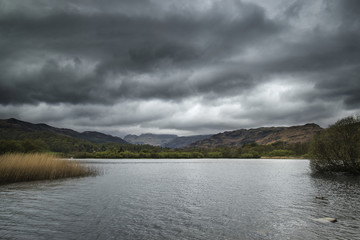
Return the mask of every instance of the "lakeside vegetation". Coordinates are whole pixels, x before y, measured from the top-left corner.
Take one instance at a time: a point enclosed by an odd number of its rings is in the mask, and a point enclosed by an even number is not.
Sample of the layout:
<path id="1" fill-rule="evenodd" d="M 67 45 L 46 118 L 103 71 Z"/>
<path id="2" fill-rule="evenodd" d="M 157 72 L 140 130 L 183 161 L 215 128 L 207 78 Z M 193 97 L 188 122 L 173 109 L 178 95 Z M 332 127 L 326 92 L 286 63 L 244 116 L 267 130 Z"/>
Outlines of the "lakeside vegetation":
<path id="1" fill-rule="evenodd" d="M 46 152 L 50 152 L 59 154 L 63 157 L 84 158 L 267 158 L 282 158 L 286 157 L 295 158 L 306 158 L 309 147 L 309 143 L 303 143 L 289 144 L 282 142 L 277 142 L 267 145 L 261 145 L 254 143 L 245 144 L 244 146 L 231 148 L 226 146 L 208 149 L 200 148 L 191 148 L 175 149 L 165 148 L 148 145 L 136 145 L 112 143 L 106 143 L 102 144 L 83 141 L 71 142 L 65 137 L 52 141 L 45 141 L 41 139 L 31 139 L 29 138 L 21 140 L 0 140 L 0 154 L 9 153 L 23 153 Z"/>
<path id="2" fill-rule="evenodd" d="M 311 168 L 314 173 L 345 172 L 357 175 L 360 175 L 360 116 L 355 117 L 351 116 L 338 121 L 327 129 L 316 136 L 314 138 L 310 146 L 310 164 Z"/>
<path id="3" fill-rule="evenodd" d="M 75 161 L 71 161 L 62 159 L 58 159 L 56 155 L 44 153 L 30 153 L 26 154 L 20 153 L 10 153 L 6 154 L 0 155 L 0 184 L 14 183 L 18 182 L 40 180 L 51 180 L 64 178 L 90 176 L 98 174 L 98 170 Z"/>

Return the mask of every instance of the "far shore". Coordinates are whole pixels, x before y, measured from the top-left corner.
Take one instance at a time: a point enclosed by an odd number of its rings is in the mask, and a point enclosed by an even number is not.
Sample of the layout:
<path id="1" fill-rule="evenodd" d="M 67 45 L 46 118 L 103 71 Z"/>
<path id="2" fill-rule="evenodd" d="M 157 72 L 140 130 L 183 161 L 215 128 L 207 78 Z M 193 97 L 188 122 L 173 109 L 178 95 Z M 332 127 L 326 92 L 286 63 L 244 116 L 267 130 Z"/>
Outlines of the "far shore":
<path id="1" fill-rule="evenodd" d="M 261 159 L 289 159 L 296 160 L 294 159 L 303 160 L 308 160 L 307 158 L 299 157 L 270 157 L 262 156 Z"/>

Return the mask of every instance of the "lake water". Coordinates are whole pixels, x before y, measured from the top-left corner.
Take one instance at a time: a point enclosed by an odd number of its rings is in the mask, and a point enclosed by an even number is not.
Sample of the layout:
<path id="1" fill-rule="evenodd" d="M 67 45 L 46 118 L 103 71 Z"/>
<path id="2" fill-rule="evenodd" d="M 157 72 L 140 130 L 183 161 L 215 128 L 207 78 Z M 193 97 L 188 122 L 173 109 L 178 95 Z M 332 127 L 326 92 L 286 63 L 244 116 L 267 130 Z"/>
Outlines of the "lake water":
<path id="1" fill-rule="evenodd" d="M 20 183 L 0 186 L 0 239 L 180 239 L 360 239 L 360 179 L 352 177 L 316 178 L 310 175 L 308 160 L 240 160 L 224 159 L 156 160 L 144 159 L 142 160 L 85 160 L 83 164 L 91 164 L 104 169 L 104 174 L 99 176 L 55 181 Z M 335 223 L 322 222 L 315 219 L 334 216 L 339 221 Z M 315 199 L 322 195 L 327 199 Z"/>

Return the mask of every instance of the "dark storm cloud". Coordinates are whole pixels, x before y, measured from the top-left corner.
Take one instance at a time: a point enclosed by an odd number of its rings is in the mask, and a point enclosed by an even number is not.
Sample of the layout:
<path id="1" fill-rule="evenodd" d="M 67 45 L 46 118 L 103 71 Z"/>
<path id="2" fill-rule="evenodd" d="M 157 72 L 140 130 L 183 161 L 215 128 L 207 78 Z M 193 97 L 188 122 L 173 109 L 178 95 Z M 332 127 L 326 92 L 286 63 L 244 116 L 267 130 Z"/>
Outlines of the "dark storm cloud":
<path id="1" fill-rule="evenodd" d="M 341 1 L 336 4 L 340 4 L 340 9 L 339 7 L 340 12 L 339 13 L 343 21 L 343 26 L 346 28 L 350 27 L 350 28 L 354 27 L 358 29 L 359 25 L 359 21 L 360 5 L 359 1 L 355 0 L 344 0 L 346 1 Z"/>
<path id="2" fill-rule="evenodd" d="M 360 84 L 360 1 L 352 0 L 347 0 L 343 1 L 326 1 L 322 2 L 322 11 L 325 17 L 319 16 L 317 23 L 313 23 L 302 33 L 294 33 L 297 37 L 291 41 L 285 41 L 281 43 L 281 51 L 266 57 L 255 63 L 264 74 L 279 74 L 296 76 L 301 79 L 295 81 L 308 81 L 314 83 L 314 91 L 298 96 L 311 101 L 315 99 L 338 101 L 342 101 L 346 109 L 359 109 L 360 103 L 359 99 Z M 308 11 L 303 7 L 310 1 L 295 1 L 285 10 L 284 14 L 288 19 L 295 18 L 301 18 L 303 11 Z M 303 18 L 308 17 L 308 14 Z"/>
<path id="3" fill-rule="evenodd" d="M 285 10 L 284 15 L 288 18 L 299 18 L 300 13 L 304 4 L 304 1 L 303 1 L 298 0 L 294 2 Z"/>
<path id="4" fill-rule="evenodd" d="M 0 118 L 26 115 L 37 121 L 64 122 L 79 126 L 116 126 L 149 129 L 153 126 L 163 130 L 210 131 L 265 125 L 292 124 L 311 122 L 327 123 L 327 119 L 335 119 L 360 110 L 360 0 L 291 0 L 248 1 L 230 0 L 219 1 L 211 0 L 162 1 L 158 0 L 90 1 L 70 0 L 65 1 L 49 0 L 0 0 L 0 110 Z"/>
<path id="5" fill-rule="evenodd" d="M 310 53 L 308 56 L 301 60 L 299 66 L 305 66 L 305 71 L 317 72 L 319 78 L 312 80 L 316 82 L 315 88 L 316 90 L 315 94 L 317 98 L 321 98 L 325 100 L 336 99 L 342 99 L 345 107 L 349 109 L 359 110 L 360 102 L 359 94 L 360 90 L 360 25 L 360 1 L 347 0 L 345 1 L 338 1 L 333 5 L 333 9 L 329 9 L 330 12 L 338 14 L 339 21 L 338 26 L 334 32 L 329 33 L 319 31 L 312 40 L 313 44 L 310 44 L 302 51 Z"/>
<path id="6" fill-rule="evenodd" d="M 98 95 L 99 93 L 103 94 L 103 92 L 99 92 L 96 86 L 98 82 L 94 77 L 87 77 L 85 78 L 76 76 L 76 68 L 68 66 L 62 67 L 54 60 L 51 59 L 46 61 L 39 71 L 34 74 L 21 75 L 16 77 L 8 76 L 9 80 L 8 83 L 5 75 L 5 81 L 0 82 L 0 101 L 5 104 L 14 103 L 36 103 L 37 101 L 41 101 L 51 103 L 56 103 L 64 101 L 75 103 L 80 103 L 85 99 L 99 99 L 104 101 L 106 100 L 104 95 Z"/>
<path id="7" fill-rule="evenodd" d="M 3 39 L 0 43 L 3 49 L 12 49 L 0 61 L 2 75 L 1 88 L 2 96 L 0 100 L 2 104 L 36 102 L 66 102 L 73 103 L 100 102 L 107 103 L 120 98 L 163 98 L 168 99 L 188 96 L 194 93 L 204 93 L 209 90 L 221 93 L 238 87 L 251 86 L 252 82 L 244 83 L 244 73 L 237 70 L 231 73 L 224 72 L 224 76 L 218 74 L 217 79 L 206 81 L 208 85 L 202 83 L 192 83 L 188 89 L 181 86 L 197 68 L 218 63 L 234 51 L 242 51 L 247 45 L 262 41 L 280 30 L 280 25 L 267 19 L 263 9 L 253 5 L 229 0 L 229 4 L 216 4 L 211 10 L 194 14 L 186 10 L 174 13 L 166 12 L 157 16 L 137 15 L 129 16 L 124 13 L 110 13 L 102 11 L 90 14 L 72 11 L 61 8 L 58 12 L 54 10 L 44 16 L 20 15 L 16 12 L 5 14 L 0 18 L 0 33 Z M 41 52 L 44 59 L 38 60 L 39 70 L 24 74 L 15 74 L 6 70 L 8 66 L 23 60 L 25 54 L 30 57 L 32 52 Z M 76 73 L 81 64 L 70 67 L 61 67 L 58 59 L 51 56 L 58 54 L 77 59 L 93 59 L 98 63 L 91 73 L 80 77 Z M 189 74 L 183 74 L 181 79 L 164 79 L 160 82 L 141 82 L 132 80 L 139 74 L 151 74 L 153 78 L 161 77 L 162 68 L 188 70 Z M 118 82 L 122 79 L 118 88 L 108 89 L 102 82 L 107 81 Z M 227 15 L 228 8 L 237 8 L 238 15 Z M 21 71 L 23 66 L 19 65 L 17 71 Z M 179 85 L 174 92 L 173 85 Z M 110 74 L 114 79 L 107 79 Z"/>
<path id="8" fill-rule="evenodd" d="M 329 76 L 326 76 L 326 79 L 321 79 L 316 85 L 316 89 L 318 89 L 319 96 L 317 98 L 321 97 L 322 99 L 331 101 L 332 100 L 336 100 L 340 98 L 343 99 L 345 105 L 347 109 L 358 109 L 360 105 L 360 99 L 359 95 L 360 89 L 360 65 L 354 67 L 348 67 L 341 71 L 342 70 L 334 71 L 336 72 L 330 71 L 329 72 Z M 330 75 L 331 73 L 334 73 L 333 77 Z"/>

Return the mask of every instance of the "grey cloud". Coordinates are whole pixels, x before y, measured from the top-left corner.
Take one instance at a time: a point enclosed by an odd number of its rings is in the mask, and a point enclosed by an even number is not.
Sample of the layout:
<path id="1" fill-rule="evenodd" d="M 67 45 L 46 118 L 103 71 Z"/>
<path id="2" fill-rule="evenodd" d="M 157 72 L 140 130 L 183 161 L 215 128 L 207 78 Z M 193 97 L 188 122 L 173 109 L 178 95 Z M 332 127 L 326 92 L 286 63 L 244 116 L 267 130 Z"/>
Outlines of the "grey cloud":
<path id="1" fill-rule="evenodd" d="M 93 0 L 85 2 L 78 0 L 35 0 L 23 1 L 0 1 L 0 106 L 9 116 L 24 106 L 43 112 L 42 119 L 48 112 L 38 107 L 42 104 L 49 106 L 65 105 L 73 117 L 79 119 L 78 126 L 94 122 L 105 127 L 116 125 L 125 127 L 136 124 L 147 129 L 152 124 L 158 124 L 158 128 L 194 131 L 198 129 L 232 129 L 238 124 L 251 127 L 268 123 L 290 124 L 301 121 L 321 121 L 334 115 L 358 111 L 360 104 L 359 92 L 360 58 L 360 1 L 355 0 L 281 1 L 254 1 L 258 4 L 233 0 L 204 2 L 200 0 L 168 1 L 155 0 L 149 1 L 132 0 L 118 1 L 113 0 L 99 1 Z M 123 106 L 125 110 L 136 109 L 146 101 L 157 101 L 170 104 L 176 110 L 166 109 L 173 116 L 187 99 L 198 99 L 190 106 L 198 104 L 207 109 L 220 105 L 219 99 L 231 99 L 251 93 L 260 101 L 265 101 L 264 92 L 256 92 L 257 87 L 265 85 L 275 86 L 277 79 L 288 79 L 286 84 L 296 87 L 291 94 L 284 94 L 274 108 L 242 99 L 242 111 L 232 116 L 227 115 L 205 122 L 197 115 L 183 122 L 178 118 L 167 116 L 155 111 L 130 111 L 127 118 L 116 114 L 108 121 L 102 121 L 99 117 L 117 110 Z M 296 102 L 302 111 L 291 111 L 285 107 L 285 102 Z M 300 87 L 302 82 L 310 87 L 303 91 Z M 269 7 L 276 2 L 280 8 Z M 233 113 L 237 113 L 235 101 Z M 79 109 L 86 106 L 85 111 Z"/>
<path id="2" fill-rule="evenodd" d="M 266 18 L 264 11 L 257 6 L 229 0 L 228 4 L 214 6 L 209 12 L 186 15 L 186 12 L 173 14 L 166 12 L 162 18 L 143 16 L 129 16 L 124 14 L 104 13 L 85 14 L 74 11 L 64 12 L 63 8 L 53 14 L 38 17 L 30 16 L 19 16 L 14 13 L 5 15 L 0 18 L 0 32 L 5 39 L 0 43 L 3 47 L 12 48 L 12 52 L 8 52 L 9 59 L 0 59 L 0 67 L 15 63 L 20 58 L 22 50 L 42 51 L 49 60 L 38 72 L 19 77 L 3 73 L 1 88 L 2 96 L 0 100 L 2 104 L 34 102 L 65 102 L 77 104 L 91 102 L 100 102 L 107 104 L 122 98 L 155 98 L 168 99 L 179 97 L 186 97 L 194 93 L 217 92 L 221 95 L 237 87 L 245 87 L 253 85 L 250 80 L 242 77 L 248 73 L 237 72 L 220 75 L 215 79 L 208 81 L 208 85 L 200 84 L 191 85 L 194 89 L 186 89 L 181 85 L 189 79 L 162 79 L 162 82 L 141 83 L 132 80 L 136 75 L 145 73 L 161 77 L 163 62 L 168 63 L 164 66 L 171 69 L 181 68 L 189 71 L 188 78 L 196 68 L 200 69 L 208 64 L 215 64 L 235 51 L 255 42 L 260 42 L 280 30 L 280 25 Z M 77 69 L 61 69 L 51 55 L 60 53 L 77 59 L 88 58 L 96 59 L 99 63 L 92 74 L 84 77 L 75 76 Z M 108 89 L 102 84 L 110 74 L 122 74 L 122 83 L 118 89 Z M 237 9 L 239 13 L 228 16 L 226 11 Z"/>
<path id="3" fill-rule="evenodd" d="M 42 66 L 39 72 L 33 74 L 23 75 L 15 77 L 9 76 L 9 80 L 6 79 L 0 83 L 0 101 L 5 104 L 16 103 L 35 103 L 40 102 L 56 103 L 65 102 L 80 103 L 85 100 L 92 101 L 99 101 L 101 102 L 105 100 L 104 92 L 98 92 L 99 89 L 96 87 L 99 83 L 96 78 L 82 77 L 76 76 L 76 67 L 62 67 L 54 60 L 50 59 Z"/>
<path id="4" fill-rule="evenodd" d="M 343 26 L 346 27 L 353 27 L 358 28 L 360 23 L 359 22 L 360 6 L 360 2 L 356 0 L 346 0 L 342 1 L 339 1 L 336 3 L 340 5 L 339 9 L 340 11 L 340 15 L 344 23 Z"/>
<path id="5" fill-rule="evenodd" d="M 360 99 L 359 95 L 360 89 L 360 66 L 347 68 L 341 71 L 336 71 L 333 76 L 323 76 L 327 79 L 322 79 L 315 86 L 318 91 L 318 95 L 317 98 L 321 98 L 327 100 L 341 99 L 347 109 L 358 109 L 360 105 Z M 332 72 L 330 70 L 330 75 Z"/>
<path id="6" fill-rule="evenodd" d="M 289 5 L 284 12 L 285 17 L 289 19 L 296 18 L 294 19 L 299 18 L 300 14 L 300 13 L 305 2 L 303 1 L 305 0 L 299 1 L 301 0 L 296 0 Z"/>
<path id="7" fill-rule="evenodd" d="M 291 81 L 306 81 L 313 82 L 315 86 L 312 91 L 300 96 L 310 102 L 315 99 L 321 99 L 325 101 L 342 102 L 345 108 L 351 110 L 359 109 L 360 103 L 358 93 L 360 90 L 360 48 L 358 43 L 360 42 L 360 6 L 360 1 L 347 1 L 325 1 L 322 3 L 329 5 L 321 11 L 327 11 L 324 21 L 329 20 L 335 26 L 329 25 L 330 29 L 321 27 L 315 24 L 302 32 L 297 33 L 298 36 L 296 41 L 289 41 L 286 37 L 280 41 L 282 51 L 277 55 L 272 52 L 256 63 L 264 75 L 271 74 L 278 74 L 298 76 Z M 300 12 L 307 10 L 303 6 L 306 1 L 299 3 L 297 0 L 287 11 L 293 11 L 293 6 L 296 10 L 296 14 L 301 15 Z"/>

